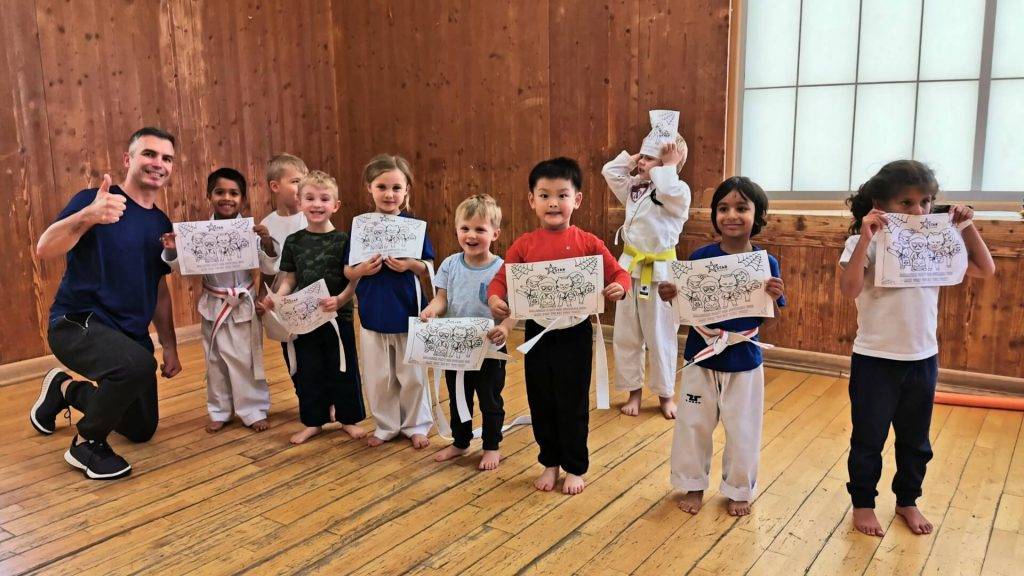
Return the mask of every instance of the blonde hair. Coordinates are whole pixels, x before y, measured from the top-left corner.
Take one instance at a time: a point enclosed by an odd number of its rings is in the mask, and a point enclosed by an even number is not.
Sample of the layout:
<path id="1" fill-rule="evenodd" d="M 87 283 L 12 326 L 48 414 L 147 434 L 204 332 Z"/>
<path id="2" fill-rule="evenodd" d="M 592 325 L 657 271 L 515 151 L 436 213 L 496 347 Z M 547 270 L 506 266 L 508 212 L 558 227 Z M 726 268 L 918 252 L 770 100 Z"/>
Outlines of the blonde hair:
<path id="1" fill-rule="evenodd" d="M 291 168 L 303 175 L 310 173 L 304 161 L 296 156 L 285 153 L 273 156 L 268 162 L 266 169 L 266 176 L 267 182 L 278 181 L 284 176 L 284 173 L 287 168 Z"/>
<path id="2" fill-rule="evenodd" d="M 688 148 L 687 144 L 685 140 L 681 135 L 677 133 L 676 137 L 675 142 L 678 148 L 682 150 L 687 150 L 683 161 L 676 165 L 676 170 L 677 174 L 681 174 L 682 169 L 685 162 L 688 158 Z"/>
<path id="3" fill-rule="evenodd" d="M 402 210 L 410 211 L 410 203 L 408 190 L 412 188 L 414 181 L 411 167 L 408 161 L 400 155 L 380 154 L 371 159 L 364 168 L 363 173 L 363 179 L 367 187 L 382 174 L 395 170 L 399 170 L 404 176 L 407 182 L 407 191 L 405 200 Z"/>
<path id="4" fill-rule="evenodd" d="M 473 219 L 471 218 L 482 217 L 488 220 L 496 231 L 500 229 L 502 216 L 501 210 L 494 198 L 486 194 L 477 194 L 466 199 L 459 204 L 455 212 L 456 222 Z"/>
<path id="5" fill-rule="evenodd" d="M 298 191 L 300 195 L 305 187 L 310 186 L 320 189 L 329 190 L 332 194 L 335 200 L 339 200 L 339 194 L 337 182 L 333 177 L 326 173 L 319 170 L 314 170 L 306 174 L 299 183 L 298 187 Z"/>

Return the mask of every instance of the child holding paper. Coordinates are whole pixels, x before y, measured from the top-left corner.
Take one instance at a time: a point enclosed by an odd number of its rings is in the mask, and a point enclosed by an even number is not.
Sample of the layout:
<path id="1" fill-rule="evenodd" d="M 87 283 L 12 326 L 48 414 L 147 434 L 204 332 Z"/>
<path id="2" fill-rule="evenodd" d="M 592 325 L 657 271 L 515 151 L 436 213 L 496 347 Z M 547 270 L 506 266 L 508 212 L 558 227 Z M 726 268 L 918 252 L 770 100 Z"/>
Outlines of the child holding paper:
<path id="1" fill-rule="evenodd" d="M 267 418 L 270 402 L 270 394 L 263 370 L 262 355 L 262 329 L 254 304 L 254 297 L 257 292 L 253 270 L 240 270 L 203 275 L 203 292 L 197 306 L 202 319 L 202 332 L 207 370 L 207 405 L 209 416 L 206 432 L 213 433 L 219 431 L 230 421 L 233 414 L 237 415 L 245 425 L 258 432 L 270 428 Z M 230 168 L 220 168 L 208 175 L 207 194 L 214 220 L 241 218 L 240 211 L 247 198 L 247 183 L 242 173 Z M 259 225 L 252 228 L 259 238 L 258 253 L 261 271 L 270 274 L 273 264 L 273 242 L 265 226 Z M 176 238 L 172 231 L 161 238 L 164 248 L 162 257 L 173 269 L 178 269 Z"/>
<path id="2" fill-rule="evenodd" d="M 362 397 L 352 313 L 353 284 L 342 274 L 345 253 L 349 243 L 348 235 L 334 228 L 330 218 L 340 207 L 337 184 L 334 178 L 316 169 L 302 178 L 298 186 L 299 206 L 308 223 L 306 228 L 288 236 L 283 247 L 276 296 L 284 296 L 324 279 L 331 296 L 320 300 L 320 307 L 326 312 L 337 311 L 337 334 L 333 323 L 326 323 L 306 334 L 299 335 L 294 341 L 296 366 L 293 380 L 299 402 L 299 416 L 304 428 L 291 437 L 291 443 L 299 444 L 322 432 L 324 425 L 331 421 L 339 422 L 343 431 L 353 438 L 365 437 L 365 430 L 357 424 L 366 417 Z M 267 310 L 274 310 L 274 301 L 268 296 L 262 301 Z M 345 370 L 340 369 L 343 351 Z"/>
<path id="3" fill-rule="evenodd" d="M 726 430 L 726 443 L 723 454 L 723 477 L 719 491 L 728 498 L 727 511 L 732 516 L 748 515 L 755 492 L 761 440 L 764 382 L 761 350 L 754 342 L 758 341 L 757 331 L 764 319 L 760 317 L 743 317 L 712 324 L 706 327 L 691 326 L 685 346 L 684 357 L 688 364 L 684 367 L 680 393 L 681 405 L 674 432 L 671 460 L 671 484 L 684 494 L 678 505 L 685 512 L 696 514 L 702 506 L 703 492 L 709 485 L 709 475 L 713 446 L 712 435 L 720 416 Z M 701 247 L 690 255 L 689 261 L 756 251 L 750 240 L 766 223 L 768 199 L 761 187 L 746 177 L 732 177 L 721 183 L 714 192 L 711 202 L 711 222 L 722 241 Z M 778 260 L 768 254 L 771 277 L 765 282 L 764 289 L 779 307 L 786 305 Z M 659 294 L 666 302 L 674 299 L 678 290 L 674 283 L 664 282 L 659 285 Z M 744 333 L 743 337 L 715 354 L 714 344 L 722 337 L 730 342 L 729 334 Z"/>
<path id="4" fill-rule="evenodd" d="M 562 491 L 566 494 L 577 494 L 583 491 L 589 462 L 587 444 L 591 366 L 594 342 L 592 326 L 587 317 L 572 316 L 569 321 L 544 335 L 525 357 L 525 378 L 534 434 L 540 449 L 538 460 L 546 468 L 534 484 L 539 491 L 550 491 L 555 487 L 561 469 L 567 472 Z M 630 288 L 630 274 L 622 269 L 599 238 L 570 224 L 571 217 L 582 201 L 582 173 L 576 161 L 561 157 L 540 162 L 532 169 L 529 178 L 529 204 L 539 220 L 540 228 L 517 238 L 507 252 L 506 263 L 537 262 L 584 256 L 602 255 L 605 286 L 603 296 L 609 300 L 620 300 Z M 510 309 L 506 301 L 508 290 L 505 265 L 494 277 L 488 289 L 488 303 L 495 320 L 503 321 L 510 317 Z M 552 322 L 528 320 L 526 324 L 526 339 L 531 339 L 541 334 Z M 603 339 L 598 339 L 597 345 L 604 346 Z"/>
<path id="5" fill-rule="evenodd" d="M 442 262 L 434 279 L 435 296 L 419 316 L 424 321 L 436 317 L 490 317 L 490 312 L 486 300 L 487 287 L 503 263 L 503 259 L 493 254 L 490 249 L 500 232 L 501 210 L 490 195 L 474 195 L 460 203 L 455 212 L 456 232 L 462 252 L 451 255 Z M 471 414 L 473 391 L 477 396 L 483 420 L 483 454 L 479 466 L 480 471 L 496 469 L 500 460 L 499 446 L 505 414 L 501 394 L 505 378 L 505 360 L 486 358 L 479 371 L 469 371 L 464 374 L 465 397 Z M 462 422 L 454 407 L 449 415 L 454 443 L 436 454 L 435 461 L 444 461 L 466 454 L 473 435 L 472 421 Z M 487 336 L 496 347 L 503 347 L 515 320 L 508 318 L 487 332 Z M 445 375 L 450 403 L 453 408 L 457 382 L 456 371 L 447 370 Z"/>
<path id="6" fill-rule="evenodd" d="M 360 307 L 360 342 L 371 410 L 375 418 L 376 430 L 367 440 L 369 446 L 378 446 L 402 433 L 409 438 L 414 448 L 421 449 L 430 445 L 427 435 L 433 423 L 426 386 L 425 369 L 403 361 L 408 335 L 408 318 L 417 316 L 424 305 L 420 298 L 420 278 L 432 273 L 433 246 L 425 234 L 420 258 L 383 257 L 379 254 L 354 266 L 347 265 L 349 252 L 347 247 L 344 256 L 344 274 L 353 282 L 360 280 L 356 289 Z M 400 156 L 382 154 L 373 158 L 364 169 L 363 178 L 377 213 L 409 218 L 409 191 L 414 181 L 409 162 Z"/>
<path id="7" fill-rule="evenodd" d="M 878 234 L 888 221 L 886 213 L 929 215 L 939 188 L 932 169 L 914 160 L 899 160 L 887 164 L 846 201 L 854 218 L 839 265 L 841 269 L 840 284 L 843 295 L 855 298 L 858 314 L 858 330 L 853 346 L 849 388 L 853 429 L 848 464 L 850 482 L 846 485 L 852 499 L 854 528 L 867 535 L 882 536 L 884 532 L 874 512 L 876 486 L 882 471 L 882 451 L 891 424 L 896 434 L 895 450 L 897 470 L 891 486 L 896 496 L 896 511 L 914 534 L 931 534 L 933 527 L 916 506 L 931 453 L 929 429 L 937 377 L 937 326 L 938 286 L 888 288 L 875 286 Z M 991 277 L 996 267 L 985 243 L 972 223 L 973 212 L 968 206 L 954 205 L 949 211 L 951 222 L 960 229 L 968 254 L 967 276 Z"/>
<path id="8" fill-rule="evenodd" d="M 639 412 L 644 382 L 645 350 L 651 362 L 647 388 L 659 397 L 661 412 L 666 419 L 675 419 L 677 407 L 673 401 L 677 359 L 677 320 L 670 305 L 651 296 L 661 282 L 668 280 L 668 263 L 676 259 L 675 249 L 688 215 L 691 198 L 689 187 L 678 177 L 687 156 L 686 142 L 677 132 L 679 112 L 658 110 L 651 112 L 653 129 L 644 140 L 639 152 L 632 156 L 624 150 L 602 168 L 602 173 L 614 195 L 626 208 L 625 222 L 619 230 L 626 245 L 618 263 L 631 272 L 634 287 L 616 306 L 613 339 L 617 389 L 629 391 L 629 399 L 620 409 L 625 415 L 636 416 Z M 659 133 L 675 134 L 674 141 L 662 143 Z M 667 125 L 657 124 L 667 119 Z"/>

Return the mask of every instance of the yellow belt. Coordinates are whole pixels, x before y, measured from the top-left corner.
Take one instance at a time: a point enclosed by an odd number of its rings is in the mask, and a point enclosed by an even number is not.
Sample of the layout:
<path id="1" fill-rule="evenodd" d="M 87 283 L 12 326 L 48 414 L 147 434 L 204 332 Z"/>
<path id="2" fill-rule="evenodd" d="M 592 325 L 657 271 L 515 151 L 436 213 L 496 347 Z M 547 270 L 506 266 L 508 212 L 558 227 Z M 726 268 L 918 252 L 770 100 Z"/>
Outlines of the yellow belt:
<path id="1" fill-rule="evenodd" d="M 624 253 L 632 258 L 627 271 L 631 274 L 638 266 L 640 269 L 640 286 L 650 286 L 653 276 L 654 263 L 660 261 L 664 262 L 676 260 L 676 253 L 674 248 L 667 249 L 663 251 L 655 253 L 651 252 L 643 252 L 628 244 L 624 245 Z M 642 299 L 649 299 L 649 291 L 641 290 L 637 292 Z"/>

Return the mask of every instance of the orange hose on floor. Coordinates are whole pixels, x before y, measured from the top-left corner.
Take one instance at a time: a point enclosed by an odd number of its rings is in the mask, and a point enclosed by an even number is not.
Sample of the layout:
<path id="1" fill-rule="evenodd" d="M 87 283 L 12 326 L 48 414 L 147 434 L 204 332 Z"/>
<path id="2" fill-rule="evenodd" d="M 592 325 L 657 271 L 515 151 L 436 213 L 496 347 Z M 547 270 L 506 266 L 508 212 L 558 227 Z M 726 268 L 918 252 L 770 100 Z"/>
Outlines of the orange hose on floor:
<path id="1" fill-rule="evenodd" d="M 1024 411 L 1024 397 L 1005 397 L 961 394 L 946 392 L 935 392 L 935 403 L 959 406 Z"/>

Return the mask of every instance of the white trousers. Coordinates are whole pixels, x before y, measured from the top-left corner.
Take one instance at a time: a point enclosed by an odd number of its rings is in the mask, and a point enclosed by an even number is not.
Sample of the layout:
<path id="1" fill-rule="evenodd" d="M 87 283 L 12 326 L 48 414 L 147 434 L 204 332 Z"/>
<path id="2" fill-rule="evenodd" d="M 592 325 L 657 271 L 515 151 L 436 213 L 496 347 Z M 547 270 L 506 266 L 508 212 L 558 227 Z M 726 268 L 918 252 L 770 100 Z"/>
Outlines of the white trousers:
<path id="1" fill-rule="evenodd" d="M 616 368 L 616 389 L 620 391 L 633 391 L 643 387 L 645 371 L 645 350 L 650 362 L 650 373 L 647 383 L 650 393 L 669 398 L 674 396 L 674 384 L 676 375 L 678 346 L 677 335 L 678 325 L 670 303 L 662 301 L 657 294 L 657 283 L 652 283 L 650 299 L 640 299 L 635 290 L 630 290 L 624 299 L 617 303 L 613 334 L 613 350 Z"/>
<path id="2" fill-rule="evenodd" d="M 762 431 L 764 384 L 763 366 L 744 372 L 720 372 L 692 365 L 683 370 L 676 423 L 671 454 L 671 482 L 674 488 L 685 492 L 706 490 L 709 485 L 709 474 L 713 449 L 712 435 L 720 417 L 725 429 L 726 439 L 723 455 L 721 494 L 734 501 L 751 501 L 755 495 Z"/>
<path id="3" fill-rule="evenodd" d="M 359 354 L 362 380 L 376 425 L 375 437 L 385 441 L 393 439 L 400 433 L 408 437 L 418 434 L 427 434 L 433 423 L 426 385 L 425 368 L 405 363 L 404 358 L 408 333 L 386 334 L 360 328 Z"/>
<path id="4" fill-rule="evenodd" d="M 216 342 L 211 347 L 212 321 L 202 320 L 202 335 L 206 357 L 207 375 L 207 407 L 212 421 L 228 422 L 234 412 L 246 426 L 266 418 L 270 404 L 270 393 L 266 380 L 255 380 L 253 372 L 253 353 L 262 353 L 262 346 L 256 347 L 251 341 L 251 322 L 234 323 L 229 321 L 222 324 L 216 335 Z"/>

